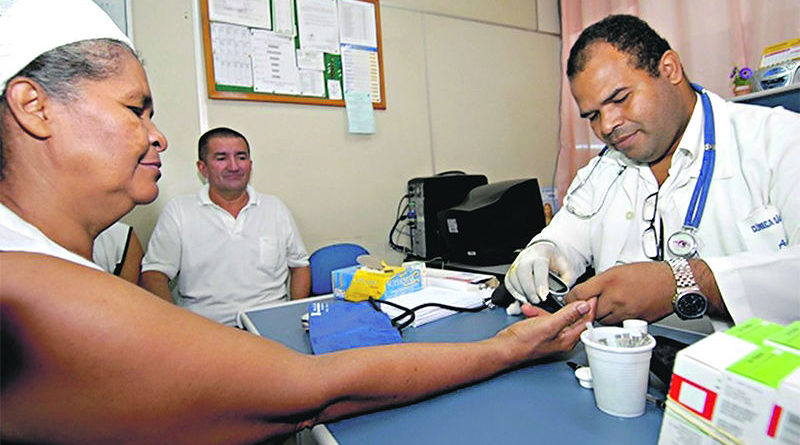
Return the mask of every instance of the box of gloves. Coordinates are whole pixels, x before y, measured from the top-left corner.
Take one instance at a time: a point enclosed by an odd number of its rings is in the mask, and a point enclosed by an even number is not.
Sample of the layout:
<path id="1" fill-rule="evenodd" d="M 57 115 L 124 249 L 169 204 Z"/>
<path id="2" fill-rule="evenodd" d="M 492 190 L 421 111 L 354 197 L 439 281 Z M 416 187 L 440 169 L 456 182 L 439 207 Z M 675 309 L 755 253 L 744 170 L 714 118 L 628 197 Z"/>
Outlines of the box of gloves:
<path id="1" fill-rule="evenodd" d="M 751 319 L 724 332 L 715 333 L 677 353 L 659 440 L 659 445 L 697 444 L 701 445 L 724 444 L 800 444 L 800 356 L 788 348 L 778 348 L 772 345 L 777 341 L 791 346 L 796 339 L 797 322 L 787 327 L 757 319 Z"/>
<path id="2" fill-rule="evenodd" d="M 366 258 L 359 258 L 363 263 L 358 265 L 332 271 L 332 285 L 334 296 L 352 301 L 362 301 L 371 298 L 377 299 L 389 298 L 423 289 L 423 271 L 418 267 L 388 266 L 384 261 Z"/>

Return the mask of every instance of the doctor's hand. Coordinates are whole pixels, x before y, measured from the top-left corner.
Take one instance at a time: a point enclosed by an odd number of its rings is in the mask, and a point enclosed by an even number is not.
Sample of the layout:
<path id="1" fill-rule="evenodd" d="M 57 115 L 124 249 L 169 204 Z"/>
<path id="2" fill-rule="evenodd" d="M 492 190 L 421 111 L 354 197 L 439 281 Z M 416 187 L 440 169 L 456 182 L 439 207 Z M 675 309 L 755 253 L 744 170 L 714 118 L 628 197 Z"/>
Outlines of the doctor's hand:
<path id="1" fill-rule="evenodd" d="M 534 243 L 523 250 L 514 261 L 505 277 L 505 285 L 510 294 L 521 303 L 529 302 L 533 304 L 537 304 L 545 300 L 549 293 L 548 272 L 552 270 L 567 283 L 571 283 L 573 279 L 566 256 L 551 242 L 543 241 Z"/>
<path id="2" fill-rule="evenodd" d="M 675 292 L 675 283 L 672 272 L 668 264 L 664 262 L 641 262 L 615 266 L 574 287 L 566 296 L 566 301 L 588 300 L 597 296 L 596 320 L 604 324 L 615 324 L 630 318 L 644 319 L 650 322 L 658 320 L 673 312 L 672 299 Z"/>

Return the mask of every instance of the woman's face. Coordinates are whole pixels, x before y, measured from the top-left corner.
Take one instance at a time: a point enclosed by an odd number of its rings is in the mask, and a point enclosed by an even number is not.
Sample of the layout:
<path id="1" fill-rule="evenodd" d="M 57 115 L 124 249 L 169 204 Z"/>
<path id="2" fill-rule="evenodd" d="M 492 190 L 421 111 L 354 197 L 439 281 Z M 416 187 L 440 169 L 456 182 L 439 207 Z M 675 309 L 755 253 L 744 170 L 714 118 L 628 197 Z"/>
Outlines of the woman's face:
<path id="1" fill-rule="evenodd" d="M 77 205 L 83 204 L 93 209 L 128 212 L 134 205 L 150 203 L 157 197 L 161 163 L 159 155 L 167 146 L 166 138 L 152 122 L 153 102 L 145 73 L 140 63 L 133 55 L 126 52 L 119 58 L 120 67 L 117 73 L 103 80 L 83 80 L 77 85 L 78 98 L 55 106 L 57 120 L 52 140 L 54 144 L 50 159 L 58 163 L 59 181 L 64 190 L 74 191 Z"/>

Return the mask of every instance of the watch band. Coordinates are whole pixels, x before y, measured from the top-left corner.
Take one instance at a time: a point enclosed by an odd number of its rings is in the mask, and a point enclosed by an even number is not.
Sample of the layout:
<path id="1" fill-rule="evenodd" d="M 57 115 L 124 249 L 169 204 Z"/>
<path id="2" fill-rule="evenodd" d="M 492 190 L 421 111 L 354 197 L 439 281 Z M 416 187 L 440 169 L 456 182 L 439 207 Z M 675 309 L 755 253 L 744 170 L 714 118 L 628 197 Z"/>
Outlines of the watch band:
<path id="1" fill-rule="evenodd" d="M 699 287 L 695 279 L 691 268 L 686 258 L 679 257 L 668 260 L 668 262 L 673 272 L 676 283 L 676 291 L 673 300 L 673 304 L 681 292 L 688 289 L 697 290 L 699 293 Z"/>
<path id="2" fill-rule="evenodd" d="M 672 270 L 676 284 L 676 289 L 672 301 L 673 310 L 678 317 L 685 320 L 696 319 L 702 317 L 706 312 L 708 308 L 708 300 L 700 290 L 688 261 L 686 258 L 680 257 L 668 260 L 668 263 Z"/>

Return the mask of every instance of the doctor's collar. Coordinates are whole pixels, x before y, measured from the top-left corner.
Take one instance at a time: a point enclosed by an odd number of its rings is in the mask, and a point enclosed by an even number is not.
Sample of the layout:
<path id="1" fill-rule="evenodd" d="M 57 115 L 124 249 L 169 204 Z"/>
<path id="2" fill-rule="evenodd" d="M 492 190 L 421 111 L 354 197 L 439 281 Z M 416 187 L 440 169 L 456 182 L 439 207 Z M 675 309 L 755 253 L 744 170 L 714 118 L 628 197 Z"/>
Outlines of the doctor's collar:
<path id="1" fill-rule="evenodd" d="M 703 146 L 703 126 L 704 120 L 702 104 L 699 93 L 694 93 L 698 96 L 696 101 L 689 121 L 678 144 L 677 153 L 682 151 L 693 161 L 702 156 Z"/>

